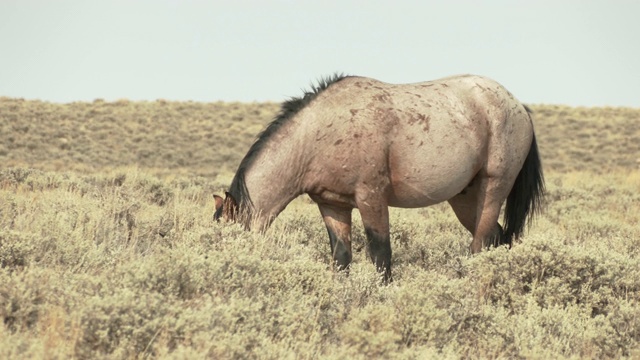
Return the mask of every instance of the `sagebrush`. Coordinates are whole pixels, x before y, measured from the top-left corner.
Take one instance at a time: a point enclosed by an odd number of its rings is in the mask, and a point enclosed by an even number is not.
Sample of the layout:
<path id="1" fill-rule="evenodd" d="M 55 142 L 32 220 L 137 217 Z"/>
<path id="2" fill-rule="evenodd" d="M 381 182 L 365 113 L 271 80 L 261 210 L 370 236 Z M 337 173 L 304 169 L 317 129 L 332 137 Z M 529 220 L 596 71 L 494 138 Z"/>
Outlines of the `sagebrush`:
<path id="1" fill-rule="evenodd" d="M 385 287 L 364 252 L 364 232 L 354 212 L 354 261 L 349 276 L 332 268 L 327 234 L 316 207 L 304 196 L 292 203 L 264 235 L 245 231 L 237 225 L 213 222 L 212 194 L 222 192 L 253 138 L 278 109 L 274 104 L 93 102 L 62 105 L 1 98 L 0 126 L 0 276 L 0 358 L 263 358 L 267 359 L 366 358 L 640 358 L 640 189 L 638 109 L 532 106 L 548 187 L 545 211 L 513 249 L 500 248 L 469 256 L 470 236 L 445 204 L 422 209 L 391 211 L 394 282 Z"/>

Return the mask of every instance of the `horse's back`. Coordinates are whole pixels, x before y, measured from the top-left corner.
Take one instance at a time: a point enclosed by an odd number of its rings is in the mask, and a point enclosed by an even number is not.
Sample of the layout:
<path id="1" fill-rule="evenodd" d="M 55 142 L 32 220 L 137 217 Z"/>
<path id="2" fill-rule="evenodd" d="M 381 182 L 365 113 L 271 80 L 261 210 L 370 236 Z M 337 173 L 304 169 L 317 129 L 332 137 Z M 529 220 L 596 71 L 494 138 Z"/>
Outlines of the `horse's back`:
<path id="1" fill-rule="evenodd" d="M 364 77 L 348 77 L 326 90 L 307 110 L 315 118 L 312 123 L 315 144 L 322 148 L 322 156 L 317 159 L 324 163 L 315 167 L 329 170 L 327 174 L 340 174 L 334 182 L 356 183 L 363 181 L 371 182 L 379 177 L 380 187 L 384 186 L 383 177 L 389 179 L 389 205 L 404 207 L 420 207 L 447 200 L 463 190 L 480 171 L 490 164 L 497 169 L 504 165 L 489 159 L 489 148 L 496 148 L 500 152 L 516 151 L 518 158 L 523 150 L 515 149 L 513 144 L 503 144 L 510 131 L 520 139 L 527 140 L 529 124 L 521 124 L 526 114 L 523 106 L 503 87 L 492 79 L 471 75 L 463 75 L 425 82 L 406 84 L 391 84 Z M 512 119 L 514 110 L 522 112 L 520 119 Z"/>

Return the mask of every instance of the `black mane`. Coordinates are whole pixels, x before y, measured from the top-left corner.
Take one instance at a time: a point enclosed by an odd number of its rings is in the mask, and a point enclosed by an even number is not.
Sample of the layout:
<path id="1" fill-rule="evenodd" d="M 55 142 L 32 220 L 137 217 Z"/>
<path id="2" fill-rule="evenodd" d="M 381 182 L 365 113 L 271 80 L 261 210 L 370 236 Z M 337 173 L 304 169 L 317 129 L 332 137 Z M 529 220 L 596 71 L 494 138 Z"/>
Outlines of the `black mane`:
<path id="1" fill-rule="evenodd" d="M 229 191 L 237 201 L 240 208 L 244 211 L 250 211 L 252 204 L 250 196 L 247 189 L 244 176 L 246 171 L 252 164 L 257 154 L 261 151 L 268 139 L 280 129 L 282 125 L 292 118 L 302 109 L 310 103 L 321 93 L 333 84 L 338 82 L 347 77 L 346 75 L 337 73 L 331 76 L 321 78 L 316 85 L 312 84 L 310 90 L 304 92 L 303 96 L 299 97 L 293 97 L 285 101 L 281 106 L 280 112 L 276 116 L 272 122 L 261 132 L 241 162 L 230 186 Z"/>

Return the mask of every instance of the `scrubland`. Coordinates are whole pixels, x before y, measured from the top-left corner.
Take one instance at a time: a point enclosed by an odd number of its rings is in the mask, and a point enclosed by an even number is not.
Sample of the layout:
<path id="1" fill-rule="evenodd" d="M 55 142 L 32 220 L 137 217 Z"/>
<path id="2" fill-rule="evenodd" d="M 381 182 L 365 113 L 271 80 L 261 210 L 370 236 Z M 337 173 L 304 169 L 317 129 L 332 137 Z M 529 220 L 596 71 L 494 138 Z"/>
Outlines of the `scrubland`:
<path id="1" fill-rule="evenodd" d="M 237 225 L 213 222 L 212 194 L 223 192 L 254 137 L 278 111 L 278 104 L 101 101 L 61 104 L 0 97 L 0 359 L 189 358 L 331 359 L 338 358 L 447 359 L 470 358 L 640 358 L 640 109 L 531 105 L 548 188 L 545 210 L 512 249 L 498 248 L 471 257 L 468 251 L 470 237 L 445 204 L 422 209 L 391 211 L 394 283 L 385 286 L 365 255 L 363 230 L 354 211 L 354 262 L 349 276 L 332 270 L 327 234 L 316 207 L 304 196 L 291 203 L 266 234 L 247 232 Z"/>

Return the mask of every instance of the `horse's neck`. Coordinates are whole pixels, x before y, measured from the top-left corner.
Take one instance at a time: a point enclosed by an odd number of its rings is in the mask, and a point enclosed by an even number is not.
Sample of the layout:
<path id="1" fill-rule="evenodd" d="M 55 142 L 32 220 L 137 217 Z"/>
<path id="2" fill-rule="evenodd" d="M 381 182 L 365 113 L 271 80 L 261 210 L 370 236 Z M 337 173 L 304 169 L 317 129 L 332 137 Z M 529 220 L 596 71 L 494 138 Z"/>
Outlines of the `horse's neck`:
<path id="1" fill-rule="evenodd" d="M 303 148 L 297 147 L 303 144 L 297 144 L 296 140 L 289 138 L 282 141 L 275 140 L 260 153 L 251 167 L 245 174 L 245 180 L 253 205 L 253 215 L 255 226 L 266 228 L 281 211 L 296 197 L 301 194 L 304 160 Z"/>

